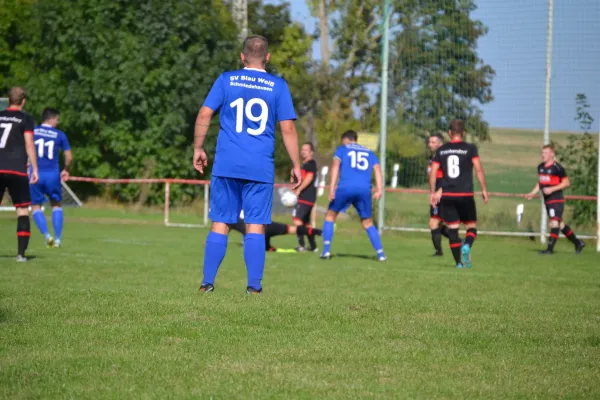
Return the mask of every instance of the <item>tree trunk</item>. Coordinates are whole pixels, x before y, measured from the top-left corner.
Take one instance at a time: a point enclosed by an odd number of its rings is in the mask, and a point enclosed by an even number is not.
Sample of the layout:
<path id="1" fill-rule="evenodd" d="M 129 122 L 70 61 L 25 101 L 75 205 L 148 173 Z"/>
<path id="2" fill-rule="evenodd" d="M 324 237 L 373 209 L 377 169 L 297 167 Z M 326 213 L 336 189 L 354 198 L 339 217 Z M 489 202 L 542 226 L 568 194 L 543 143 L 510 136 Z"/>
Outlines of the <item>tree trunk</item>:
<path id="1" fill-rule="evenodd" d="M 327 5 L 326 0 L 319 0 L 318 7 L 320 34 L 321 59 L 323 67 L 327 70 L 329 66 L 330 58 L 329 39 L 328 26 L 328 22 Z"/>

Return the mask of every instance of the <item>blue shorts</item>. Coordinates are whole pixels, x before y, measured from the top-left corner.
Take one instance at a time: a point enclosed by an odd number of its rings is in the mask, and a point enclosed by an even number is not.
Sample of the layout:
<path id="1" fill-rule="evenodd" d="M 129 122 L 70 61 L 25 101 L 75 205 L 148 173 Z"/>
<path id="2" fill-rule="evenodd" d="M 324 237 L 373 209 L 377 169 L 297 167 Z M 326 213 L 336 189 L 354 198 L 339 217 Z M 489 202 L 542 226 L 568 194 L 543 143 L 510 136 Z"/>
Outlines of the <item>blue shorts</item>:
<path id="1" fill-rule="evenodd" d="M 353 191 L 345 189 L 337 189 L 334 200 L 329 205 L 329 209 L 338 213 L 347 209 L 351 205 L 353 205 L 361 219 L 372 218 L 372 196 L 370 190 L 355 190 Z"/>
<path id="2" fill-rule="evenodd" d="M 229 224 L 234 224 L 238 221 L 241 210 L 244 210 L 244 219 L 247 224 L 270 224 L 273 199 L 273 191 L 274 185 L 270 183 L 259 182 L 242 179 L 213 176 L 211 180 L 211 187 L 209 217 L 213 222 L 219 222 Z"/>
<path id="3" fill-rule="evenodd" d="M 39 181 L 35 184 L 31 184 L 30 187 L 31 201 L 33 205 L 40 205 L 46 202 L 46 195 L 51 201 L 58 202 L 62 202 L 62 187 L 60 177 L 60 173 L 56 172 L 39 172 Z"/>

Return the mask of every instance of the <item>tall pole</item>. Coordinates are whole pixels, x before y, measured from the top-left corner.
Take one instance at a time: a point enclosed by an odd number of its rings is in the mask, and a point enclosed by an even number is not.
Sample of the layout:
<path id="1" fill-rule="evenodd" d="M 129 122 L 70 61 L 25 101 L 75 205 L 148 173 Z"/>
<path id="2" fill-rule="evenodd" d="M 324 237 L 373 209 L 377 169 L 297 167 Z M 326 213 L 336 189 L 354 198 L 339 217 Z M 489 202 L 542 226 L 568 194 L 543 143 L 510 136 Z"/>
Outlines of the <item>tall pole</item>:
<path id="1" fill-rule="evenodd" d="M 384 223 L 385 194 L 386 178 L 386 146 L 387 126 L 388 74 L 389 33 L 390 5 L 390 0 L 384 0 L 382 36 L 382 61 L 381 84 L 380 117 L 380 164 L 382 172 L 384 189 L 379 202 L 378 217 L 378 228 L 381 235 L 383 233 Z"/>
<path id="2" fill-rule="evenodd" d="M 599 123 L 598 140 L 598 166 L 597 187 L 597 231 L 596 235 L 597 245 L 597 252 L 600 252 L 600 113 L 598 118 Z"/>
<path id="3" fill-rule="evenodd" d="M 545 99 L 544 122 L 544 145 L 550 144 L 550 103 L 551 85 L 552 63 L 553 31 L 554 0 L 548 0 L 548 21 L 547 38 L 546 61 Z M 547 228 L 547 218 L 543 195 L 541 195 L 541 214 L 540 237 L 541 243 L 545 243 L 546 239 L 545 235 Z"/>
<path id="4" fill-rule="evenodd" d="M 242 41 L 246 38 L 248 34 L 247 7 L 247 0 L 232 0 L 232 14 L 233 18 L 237 25 L 240 32 L 240 41 Z"/>

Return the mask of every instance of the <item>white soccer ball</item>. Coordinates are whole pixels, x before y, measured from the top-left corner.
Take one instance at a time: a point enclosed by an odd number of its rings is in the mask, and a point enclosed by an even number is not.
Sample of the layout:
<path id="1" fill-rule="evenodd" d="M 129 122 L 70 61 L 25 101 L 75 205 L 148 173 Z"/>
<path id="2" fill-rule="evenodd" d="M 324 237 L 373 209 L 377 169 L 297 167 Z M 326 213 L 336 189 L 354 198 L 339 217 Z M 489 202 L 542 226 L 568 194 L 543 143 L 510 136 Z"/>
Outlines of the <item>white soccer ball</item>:
<path id="1" fill-rule="evenodd" d="M 294 207 L 297 203 L 298 200 L 296 195 L 292 192 L 291 191 L 287 191 L 281 196 L 281 200 L 282 204 L 286 207 Z"/>

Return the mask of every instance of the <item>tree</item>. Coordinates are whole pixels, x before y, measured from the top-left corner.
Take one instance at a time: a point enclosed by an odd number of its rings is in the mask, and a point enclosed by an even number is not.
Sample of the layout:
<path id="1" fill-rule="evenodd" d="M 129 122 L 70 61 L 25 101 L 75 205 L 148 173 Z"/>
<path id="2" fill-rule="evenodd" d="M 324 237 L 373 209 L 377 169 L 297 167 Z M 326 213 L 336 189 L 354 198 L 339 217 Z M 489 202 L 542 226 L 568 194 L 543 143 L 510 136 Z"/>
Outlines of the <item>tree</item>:
<path id="1" fill-rule="evenodd" d="M 561 161 L 565 166 L 568 172 L 571 184 L 571 189 L 573 193 L 581 195 L 595 195 L 597 191 L 598 149 L 597 139 L 589 133 L 594 120 L 589 111 L 590 106 L 585 94 L 579 93 L 576 97 L 576 115 L 575 120 L 579 122 L 583 134 L 570 135 L 568 144 L 557 149 Z M 596 202 L 577 200 L 570 203 L 573 205 L 573 214 L 572 219 L 576 225 L 585 225 L 594 220 L 596 209 Z"/>

